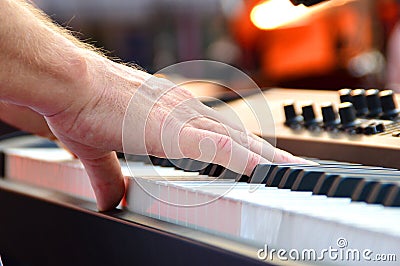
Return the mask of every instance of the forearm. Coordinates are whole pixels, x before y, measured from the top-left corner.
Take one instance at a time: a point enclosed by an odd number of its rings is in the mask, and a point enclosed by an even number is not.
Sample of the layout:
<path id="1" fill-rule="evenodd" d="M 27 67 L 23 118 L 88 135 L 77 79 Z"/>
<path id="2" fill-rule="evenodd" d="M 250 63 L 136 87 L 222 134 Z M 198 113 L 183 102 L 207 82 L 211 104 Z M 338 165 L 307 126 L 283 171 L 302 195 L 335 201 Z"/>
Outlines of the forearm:
<path id="1" fill-rule="evenodd" d="M 21 0 L 0 0 L 0 100 L 26 106 L 45 116 L 45 120 L 54 135 L 78 156 L 87 170 L 100 210 L 107 210 L 117 205 L 124 194 L 125 185 L 118 160 L 113 150 L 139 154 L 149 153 L 156 156 L 175 158 L 190 158 L 218 163 L 235 171 L 249 175 L 258 163 L 269 163 L 273 158 L 275 162 L 292 163 L 306 163 L 305 161 L 275 149 L 265 141 L 247 132 L 238 125 L 204 105 L 190 93 L 181 87 L 162 79 L 154 78 L 146 83 L 151 75 L 108 60 L 80 43 L 67 33 L 55 26 L 36 10 Z M 28 109 L 17 110 L 13 110 L 26 118 Z M 26 123 L 18 119 L 17 123 Z"/>
<path id="2" fill-rule="evenodd" d="M 43 14 L 24 1 L 16 0 L 0 0 L 0 99 L 21 105 L 28 106 L 45 115 L 50 115 L 66 108 L 67 100 L 75 94 L 78 86 L 88 82 L 86 55 L 90 52 L 70 35 L 50 22 Z M 64 99 L 64 101 L 56 99 Z"/>

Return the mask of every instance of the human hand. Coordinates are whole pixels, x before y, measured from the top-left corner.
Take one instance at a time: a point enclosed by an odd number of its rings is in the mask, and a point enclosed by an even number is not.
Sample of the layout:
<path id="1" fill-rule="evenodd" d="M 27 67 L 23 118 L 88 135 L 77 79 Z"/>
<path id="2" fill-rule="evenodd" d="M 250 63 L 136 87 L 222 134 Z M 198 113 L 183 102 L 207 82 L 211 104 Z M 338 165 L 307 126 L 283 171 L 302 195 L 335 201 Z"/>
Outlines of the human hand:
<path id="1" fill-rule="evenodd" d="M 267 142 L 228 120 L 212 109 L 204 105 L 188 91 L 162 78 L 157 78 L 142 71 L 130 68 L 103 58 L 95 57 L 88 60 L 88 77 L 81 79 L 85 81 L 68 99 L 62 99 L 68 107 L 52 115 L 45 116 L 53 133 L 74 153 L 80 158 L 88 173 L 97 199 L 99 210 L 107 210 L 117 205 L 124 194 L 124 184 L 118 160 L 112 151 L 122 151 L 135 154 L 148 154 L 160 157 L 177 158 L 185 157 L 220 164 L 237 172 L 249 175 L 257 164 L 273 162 L 282 163 L 307 163 L 307 161 L 275 148 Z M 122 127 L 127 143 L 122 141 Z"/>
<path id="2" fill-rule="evenodd" d="M 88 174 L 96 197 L 99 210 L 107 210 L 117 205 L 123 196 L 125 188 L 120 166 L 114 151 L 121 151 L 139 154 L 146 153 L 157 156 L 166 156 L 174 158 L 185 157 L 218 163 L 235 171 L 249 175 L 254 167 L 259 163 L 273 162 L 303 162 L 305 161 L 273 147 L 263 140 L 251 134 L 202 104 L 186 90 L 163 79 L 157 78 L 144 72 L 108 60 L 95 51 L 52 23 L 43 13 L 23 1 L 10 1 L 0 1 L 0 48 L 0 99 L 10 104 L 8 107 L 16 111 L 14 117 L 16 124 L 20 124 L 28 130 L 53 138 L 52 132 L 71 151 L 80 158 Z M 33 118 L 25 122 L 17 113 L 24 114 L 22 118 Z M 42 118 L 36 114 L 42 115 L 51 131 L 50 133 Z"/>

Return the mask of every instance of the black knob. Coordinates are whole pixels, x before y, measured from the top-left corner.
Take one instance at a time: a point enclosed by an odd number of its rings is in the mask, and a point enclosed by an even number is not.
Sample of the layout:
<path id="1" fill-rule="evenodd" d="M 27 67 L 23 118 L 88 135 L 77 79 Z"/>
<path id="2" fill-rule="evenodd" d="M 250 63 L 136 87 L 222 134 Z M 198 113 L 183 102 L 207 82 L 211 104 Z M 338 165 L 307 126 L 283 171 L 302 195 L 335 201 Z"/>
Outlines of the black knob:
<path id="1" fill-rule="evenodd" d="M 383 114 L 382 115 L 382 119 L 392 119 L 398 116 L 399 111 L 396 106 L 394 99 L 393 91 L 391 90 L 384 90 L 379 93 Z"/>
<path id="2" fill-rule="evenodd" d="M 317 125 L 319 122 L 316 118 L 314 110 L 314 106 L 312 102 L 311 102 L 302 106 L 302 115 L 304 119 L 304 125 L 307 127 Z"/>
<path id="3" fill-rule="evenodd" d="M 368 117 L 378 117 L 382 111 L 381 103 L 379 97 L 379 90 L 375 89 L 368 89 L 365 94 L 366 98 L 367 106 L 369 110 Z"/>
<path id="4" fill-rule="evenodd" d="M 340 103 L 341 102 L 352 102 L 352 98 L 351 94 L 352 90 L 348 88 L 346 88 L 339 90 Z"/>
<path id="5" fill-rule="evenodd" d="M 353 105 L 356 111 L 356 116 L 359 117 L 365 116 L 368 112 L 367 102 L 366 99 L 365 94 L 365 90 L 363 89 L 356 89 L 351 92 L 352 100 Z"/>
<path id="6" fill-rule="evenodd" d="M 285 122 L 285 125 L 292 127 L 295 126 L 299 126 L 303 119 L 302 116 L 298 115 L 297 114 L 295 108 L 294 102 L 293 100 L 289 100 L 284 103 Z"/>
<path id="7" fill-rule="evenodd" d="M 339 114 L 342 126 L 343 126 L 343 128 L 353 127 L 360 123 L 356 119 L 356 112 L 354 107 L 352 103 L 348 102 L 346 102 L 344 103 L 339 104 Z"/>
<path id="8" fill-rule="evenodd" d="M 379 133 L 384 132 L 385 129 L 383 123 L 379 123 L 373 122 L 364 127 L 363 132 L 366 135 L 371 135 Z"/>
<path id="9" fill-rule="evenodd" d="M 337 117 L 337 114 L 334 109 L 332 103 L 328 102 L 329 103 L 322 103 L 321 106 L 321 111 L 323 119 L 323 123 L 325 127 L 329 128 L 330 127 L 334 127 L 339 124 L 339 121 Z"/>

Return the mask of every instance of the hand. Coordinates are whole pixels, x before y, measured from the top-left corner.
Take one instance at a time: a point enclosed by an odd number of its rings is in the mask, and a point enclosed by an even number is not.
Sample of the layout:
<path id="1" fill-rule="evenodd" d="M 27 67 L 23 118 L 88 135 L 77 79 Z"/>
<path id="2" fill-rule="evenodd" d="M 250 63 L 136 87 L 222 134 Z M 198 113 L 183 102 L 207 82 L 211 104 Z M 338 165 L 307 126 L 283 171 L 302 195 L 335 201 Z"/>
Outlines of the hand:
<path id="1" fill-rule="evenodd" d="M 217 163 L 236 171 L 249 175 L 255 166 L 260 163 L 277 162 L 296 162 L 305 163 L 306 161 L 274 147 L 264 140 L 246 131 L 227 120 L 214 110 L 202 104 L 188 91 L 168 81 L 108 60 L 96 57 L 88 59 L 88 78 L 82 78 L 85 82 L 76 88 L 68 99 L 61 99 L 67 103 L 67 108 L 45 118 L 53 133 L 74 153 L 80 158 L 88 173 L 96 196 L 99 210 L 110 209 L 118 204 L 124 193 L 123 177 L 114 150 L 138 154 L 149 154 L 161 157 L 178 158 L 187 157 Z M 129 142 L 122 143 L 122 131 L 125 114 L 126 115 L 124 137 Z"/>
<path id="2" fill-rule="evenodd" d="M 5 118 L 27 130 L 53 138 L 52 133 L 80 158 L 88 174 L 97 199 L 98 209 L 105 210 L 112 208 L 118 204 L 123 196 L 125 188 L 124 181 L 119 164 L 114 151 L 124 151 L 132 153 L 147 153 L 158 156 L 178 157 L 186 157 L 218 163 L 235 171 L 249 175 L 256 164 L 270 161 L 281 162 L 305 162 L 281 150 L 275 149 L 266 142 L 227 120 L 213 110 L 203 105 L 187 91 L 163 79 L 156 78 L 146 73 L 111 61 L 103 57 L 56 26 L 38 10 L 23 1 L 0 1 L 0 96 L 2 101 L 9 103 L 8 107 L 16 111 L 13 115 Z M 51 131 L 50 133 L 41 116 L 36 114 L 42 115 Z M 16 114 L 24 114 L 22 118 Z M 124 132 L 124 144 L 122 138 Z"/>

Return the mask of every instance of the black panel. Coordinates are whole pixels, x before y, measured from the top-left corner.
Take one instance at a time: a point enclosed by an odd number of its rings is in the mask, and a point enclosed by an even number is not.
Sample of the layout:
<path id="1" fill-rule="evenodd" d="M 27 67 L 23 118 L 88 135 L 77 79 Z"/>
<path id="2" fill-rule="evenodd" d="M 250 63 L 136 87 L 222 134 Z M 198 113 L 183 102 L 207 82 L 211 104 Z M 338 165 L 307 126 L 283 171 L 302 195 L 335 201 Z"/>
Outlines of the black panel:
<path id="1" fill-rule="evenodd" d="M 112 213 L 108 214 L 102 214 L 77 207 L 65 206 L 35 198 L 3 187 L 0 183 L 0 211 L 1 215 L 0 238 L 0 252 L 4 265 L 144 265 L 268 265 L 263 262 L 186 238 L 154 229 L 132 222 L 122 220 Z"/>

